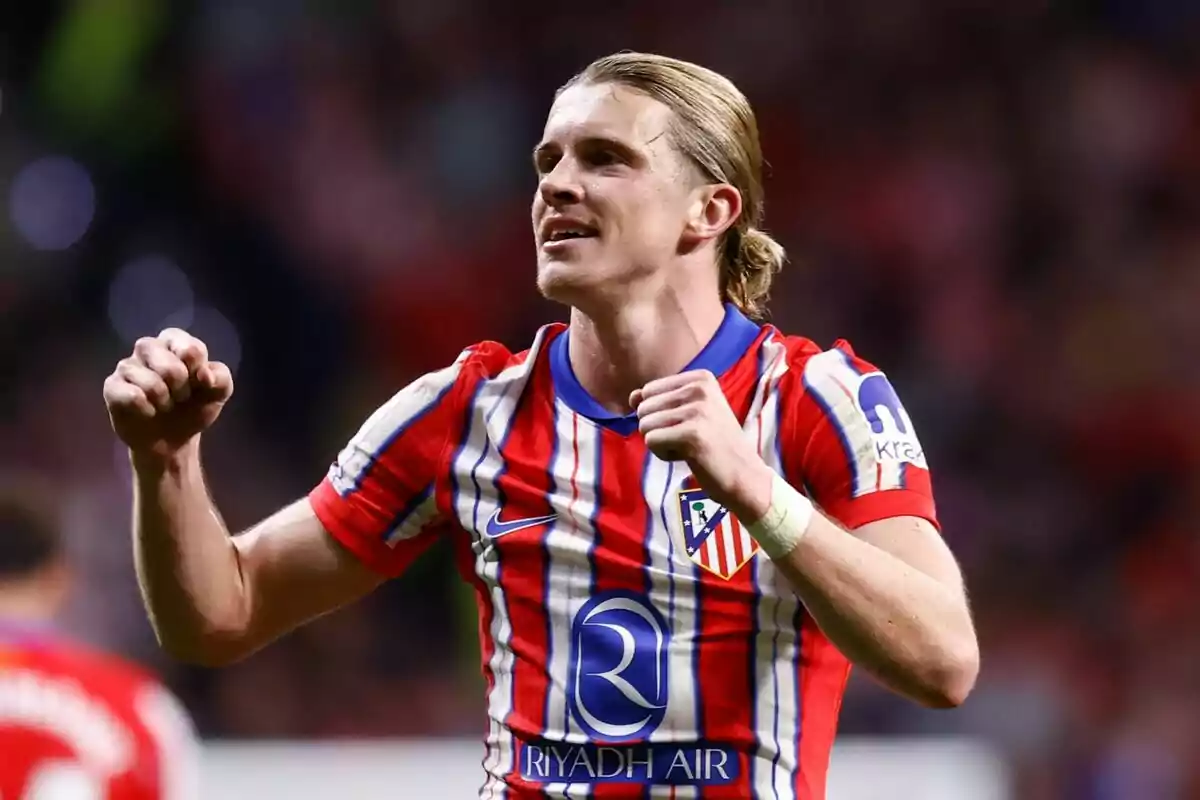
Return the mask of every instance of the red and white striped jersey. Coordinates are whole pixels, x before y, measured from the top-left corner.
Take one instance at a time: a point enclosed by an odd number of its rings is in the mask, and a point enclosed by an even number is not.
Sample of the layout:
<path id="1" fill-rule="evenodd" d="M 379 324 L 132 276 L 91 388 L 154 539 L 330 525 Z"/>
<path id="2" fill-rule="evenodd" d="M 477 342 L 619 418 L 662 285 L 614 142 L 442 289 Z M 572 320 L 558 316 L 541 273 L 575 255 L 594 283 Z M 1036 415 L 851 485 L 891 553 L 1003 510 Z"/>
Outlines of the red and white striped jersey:
<path id="1" fill-rule="evenodd" d="M 125 660 L 80 646 L 45 628 L 0 620 L 0 800 L 51 800 L 55 798 L 110 800 L 194 800 L 199 797 L 200 748 L 191 721 L 178 700 L 152 675 Z"/>
<path id="2" fill-rule="evenodd" d="M 774 566 L 728 512 L 703 494 L 684 464 L 662 461 L 647 451 L 635 418 L 606 412 L 581 388 L 568 363 L 566 325 L 544 326 L 528 351 L 515 355 L 491 341 L 468 349 L 449 367 L 417 379 L 368 418 L 309 497 L 320 520 L 338 541 L 383 575 L 396 576 L 439 536 L 453 540 L 462 574 L 476 589 L 489 713 L 482 798 L 755 798 L 821 800 L 849 663 L 822 634 Z M 848 529 L 882 518 L 911 515 L 936 521 L 927 466 L 911 422 L 886 377 L 840 342 L 830 351 L 749 321 L 731 306 L 717 334 L 688 368 L 711 370 L 763 459 Z"/>

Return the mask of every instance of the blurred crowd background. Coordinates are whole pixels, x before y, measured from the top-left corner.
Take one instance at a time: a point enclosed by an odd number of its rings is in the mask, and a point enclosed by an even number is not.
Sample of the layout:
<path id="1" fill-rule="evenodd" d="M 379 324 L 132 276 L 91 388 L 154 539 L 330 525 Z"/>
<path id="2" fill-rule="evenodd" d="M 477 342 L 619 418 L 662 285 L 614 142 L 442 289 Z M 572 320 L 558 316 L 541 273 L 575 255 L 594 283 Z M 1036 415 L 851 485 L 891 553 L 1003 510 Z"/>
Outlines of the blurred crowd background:
<path id="1" fill-rule="evenodd" d="M 3 359 L 2 468 L 54 483 L 81 582 L 63 627 L 161 669 L 211 738 L 481 734 L 483 715 L 472 602 L 440 549 L 401 580 L 235 667 L 214 672 L 166 662 L 157 651 L 137 597 L 128 542 L 129 469 L 106 424 L 100 384 L 137 336 L 186 325 L 235 368 L 236 398 L 205 444 L 211 487 L 231 527 L 242 528 L 308 490 L 365 416 L 403 383 L 485 337 L 522 349 L 540 324 L 565 314 L 536 296 L 527 208 L 535 183 L 528 157 L 555 88 L 594 57 L 621 48 L 652 50 L 700 61 L 733 77 L 756 106 L 769 163 L 767 224 L 792 254 L 772 304 L 776 324 L 826 345 L 844 336 L 897 383 L 929 454 L 946 535 L 965 566 L 984 650 L 980 687 L 958 712 L 925 712 L 856 677 L 843 707 L 844 734 L 974 734 L 997 744 L 1018 771 L 1021 800 L 1200 798 L 1200 165 L 1200 4 L 1186 0 L 959 0 L 544 3 L 249 0 L 12 3 L 0 28 L 0 321 Z"/>

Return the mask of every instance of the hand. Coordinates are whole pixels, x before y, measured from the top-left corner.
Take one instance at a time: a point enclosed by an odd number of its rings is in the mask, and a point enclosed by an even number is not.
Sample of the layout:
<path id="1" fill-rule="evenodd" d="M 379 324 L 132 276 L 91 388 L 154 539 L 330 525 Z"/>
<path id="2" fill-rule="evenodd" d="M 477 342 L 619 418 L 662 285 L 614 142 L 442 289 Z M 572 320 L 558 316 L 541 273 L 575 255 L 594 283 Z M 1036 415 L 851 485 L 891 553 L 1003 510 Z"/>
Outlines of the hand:
<path id="1" fill-rule="evenodd" d="M 770 503 L 772 473 L 746 436 L 728 403 L 716 378 L 707 370 L 695 370 L 652 381 L 630 395 L 630 404 L 639 417 L 639 428 L 649 450 L 663 460 L 686 461 L 698 483 L 713 500 L 726 507 L 745 523 L 754 522 L 765 513 Z"/>
<path id="2" fill-rule="evenodd" d="M 233 391 L 233 381 L 228 367 L 218 361 L 209 361 L 205 343 L 180 329 L 168 328 L 156 337 L 143 337 L 136 342 L 131 356 L 121 360 L 104 384 L 103 393 L 113 429 L 134 455 L 148 455 L 166 458 L 174 455 L 214 422 Z"/>

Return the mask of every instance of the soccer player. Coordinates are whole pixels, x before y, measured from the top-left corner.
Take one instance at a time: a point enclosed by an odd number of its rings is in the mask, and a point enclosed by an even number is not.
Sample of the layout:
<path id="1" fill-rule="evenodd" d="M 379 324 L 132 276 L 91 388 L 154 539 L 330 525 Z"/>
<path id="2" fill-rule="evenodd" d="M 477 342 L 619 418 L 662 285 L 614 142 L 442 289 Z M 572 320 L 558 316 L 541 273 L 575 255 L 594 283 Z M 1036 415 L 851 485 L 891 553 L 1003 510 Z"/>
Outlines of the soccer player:
<path id="1" fill-rule="evenodd" d="M 150 673 L 122 659 L 79 645 L 53 628 L 53 620 L 70 587 L 70 574 L 55 526 L 43 514 L 29 493 L 8 485 L 0 495 L 0 798 L 7 800 L 191 800 L 198 797 L 199 750 L 190 720 L 176 699 Z"/>
<path id="2" fill-rule="evenodd" d="M 939 532 L 926 461 L 912 423 L 887 378 L 842 342 L 827 350 L 761 323 L 767 293 L 784 252 L 762 229 L 761 155 L 752 108 L 731 81 L 700 66 L 656 55 L 624 53 L 598 59 L 557 93 L 533 158 L 538 183 L 531 207 L 539 290 L 570 308 L 570 325 L 547 324 L 524 353 L 485 341 L 402 389 L 364 423 L 310 494 L 232 539 L 208 496 L 201 469 L 200 438 L 232 394 L 231 373 L 186 332 L 172 329 L 139 341 L 106 382 L 104 393 L 116 433 L 128 444 L 136 473 L 134 546 L 146 606 L 165 649 L 204 664 L 226 664 L 400 574 L 432 542 L 448 538 L 478 599 L 488 710 L 482 798 L 822 798 L 839 705 L 852 661 L 919 704 L 948 708 L 964 701 L 977 675 L 978 649 L 960 572 Z"/>

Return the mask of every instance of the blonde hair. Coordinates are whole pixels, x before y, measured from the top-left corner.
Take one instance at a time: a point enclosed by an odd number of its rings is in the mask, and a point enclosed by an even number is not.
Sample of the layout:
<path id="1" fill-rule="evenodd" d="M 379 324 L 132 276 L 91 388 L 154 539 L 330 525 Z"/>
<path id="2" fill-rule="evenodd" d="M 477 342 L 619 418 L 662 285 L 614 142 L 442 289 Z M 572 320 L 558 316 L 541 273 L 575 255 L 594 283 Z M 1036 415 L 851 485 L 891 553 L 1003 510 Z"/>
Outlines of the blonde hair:
<path id="1" fill-rule="evenodd" d="M 576 84 L 618 84 L 640 92 L 668 106 L 673 112 L 674 120 L 669 132 L 674 146 L 696 166 L 706 181 L 732 185 L 740 192 L 743 203 L 741 214 L 719 241 L 720 283 L 723 299 L 733 303 L 750 318 L 761 320 L 767 316 L 766 304 L 774 277 L 781 269 L 785 260 L 784 248 L 760 228 L 764 214 L 764 193 L 762 183 L 762 154 L 755 116 L 746 97 L 730 80 L 716 72 L 696 64 L 656 54 L 622 52 L 597 59 L 561 88 L 559 93 Z"/>

